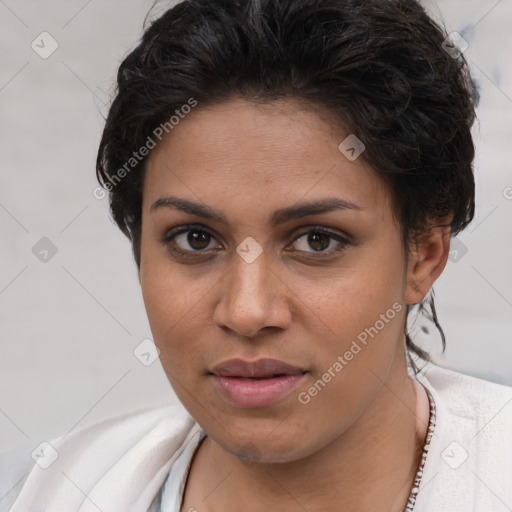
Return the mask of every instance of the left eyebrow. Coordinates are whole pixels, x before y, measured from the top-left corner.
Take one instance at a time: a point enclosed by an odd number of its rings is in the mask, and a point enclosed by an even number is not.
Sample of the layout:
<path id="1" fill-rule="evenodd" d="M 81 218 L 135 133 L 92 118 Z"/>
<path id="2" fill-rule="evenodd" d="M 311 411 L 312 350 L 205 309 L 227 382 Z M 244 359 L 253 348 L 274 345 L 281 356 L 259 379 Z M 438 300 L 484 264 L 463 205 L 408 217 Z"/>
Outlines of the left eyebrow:
<path id="1" fill-rule="evenodd" d="M 274 227 L 294 219 L 326 213 L 337 210 L 355 210 L 359 211 L 364 208 L 350 201 L 339 198 L 328 198 L 311 202 L 303 203 L 281 209 L 275 211 L 270 218 L 270 225 Z M 166 207 L 174 208 L 189 214 L 220 222 L 227 227 L 229 224 L 222 212 L 211 207 L 186 199 L 172 196 L 161 198 L 154 202 L 150 208 L 151 213 L 161 208 Z"/>
<path id="2" fill-rule="evenodd" d="M 270 223 L 272 227 L 276 227 L 278 225 L 294 219 L 326 213 L 337 210 L 355 210 L 359 211 L 363 209 L 362 207 L 350 201 L 339 198 L 328 198 L 312 202 L 302 203 L 275 211 L 271 217 Z"/>

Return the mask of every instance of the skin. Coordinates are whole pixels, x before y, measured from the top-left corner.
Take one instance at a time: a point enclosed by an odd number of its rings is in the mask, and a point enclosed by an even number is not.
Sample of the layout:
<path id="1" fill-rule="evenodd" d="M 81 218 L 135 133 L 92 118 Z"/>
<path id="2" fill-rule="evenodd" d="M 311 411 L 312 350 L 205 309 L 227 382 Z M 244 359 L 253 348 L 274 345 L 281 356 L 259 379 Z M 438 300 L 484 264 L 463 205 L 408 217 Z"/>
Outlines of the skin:
<path id="1" fill-rule="evenodd" d="M 327 117 L 290 99 L 259 107 L 239 97 L 219 105 L 195 109 L 153 150 L 148 159 L 143 193 L 140 281 L 147 314 L 164 369 L 177 396 L 208 435 L 195 453 L 180 510 L 238 512 L 243 504 L 232 498 L 244 496 L 243 511 L 401 511 L 405 506 L 418 465 L 428 423 L 428 400 L 407 374 L 404 350 L 405 305 L 421 302 L 445 266 L 449 249 L 450 228 L 433 228 L 405 252 L 387 188 L 362 157 L 350 162 L 337 147 L 349 135 Z M 214 364 L 236 357 L 249 360 L 271 357 L 308 370 L 304 384 L 274 406 L 255 408 L 233 406 L 217 391 L 208 372 Z M 403 307 L 308 404 L 299 403 L 298 394 L 307 391 L 367 327 L 373 326 L 395 303 Z M 361 209 L 346 209 L 298 218 L 272 228 L 269 218 L 274 211 L 301 203 L 335 197 L 357 204 Z M 158 200 L 171 195 L 215 208 L 227 218 L 228 225 L 169 207 L 150 208 Z M 162 241 L 172 229 L 194 223 L 211 235 L 191 247 L 186 233 L 171 241 Z M 264 250 L 251 264 L 244 260 L 235 250 L 250 235 Z M 347 245 L 327 236 L 308 242 L 308 231 L 322 227 L 350 240 Z M 176 246 L 195 255 L 189 260 L 170 251 Z"/>

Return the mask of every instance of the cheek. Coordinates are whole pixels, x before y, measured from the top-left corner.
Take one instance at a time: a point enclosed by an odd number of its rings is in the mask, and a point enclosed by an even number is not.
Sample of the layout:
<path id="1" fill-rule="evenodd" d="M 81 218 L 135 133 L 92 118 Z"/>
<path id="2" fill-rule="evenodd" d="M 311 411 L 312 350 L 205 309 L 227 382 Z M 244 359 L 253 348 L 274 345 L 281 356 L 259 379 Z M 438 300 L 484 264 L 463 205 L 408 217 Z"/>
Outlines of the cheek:
<path id="1" fill-rule="evenodd" d="M 308 431 L 321 425 L 325 431 L 342 432 L 364 412 L 382 387 L 382 382 L 386 381 L 395 359 L 403 326 L 405 308 L 400 301 L 387 300 L 382 297 L 358 292 L 351 295 L 347 294 L 346 299 L 340 302 L 337 308 L 329 313 L 330 326 L 334 333 L 318 342 L 314 349 L 315 365 L 310 377 L 298 391 L 296 398 L 299 405 L 297 413 L 302 428 Z M 323 440 L 320 436 L 317 441 L 321 444 Z"/>
<path id="2" fill-rule="evenodd" d="M 199 327 L 198 312 L 202 305 L 202 301 L 205 295 L 205 290 L 196 283 L 185 278 L 182 272 L 157 258 L 143 258 L 140 275 L 141 289 L 147 316 L 153 336 L 154 341 L 160 351 L 160 357 L 165 370 L 177 370 L 182 366 L 186 366 L 186 360 L 194 355 L 194 333 Z"/>
<path id="3" fill-rule="evenodd" d="M 404 284 L 403 269 L 398 258 L 385 264 L 379 258 L 379 264 L 368 257 L 358 259 L 357 263 L 314 281 L 302 282 L 304 289 L 297 289 L 302 281 L 295 279 L 294 288 L 309 311 L 311 321 L 320 320 L 309 326 L 313 329 L 319 329 L 328 338 L 339 341 L 334 343 L 337 348 L 342 348 L 349 341 L 356 338 L 360 332 L 378 322 L 382 315 L 389 311 L 385 319 L 395 320 L 397 305 L 403 303 L 403 288 Z M 390 333 L 391 322 L 386 322 L 386 331 Z"/>
<path id="4" fill-rule="evenodd" d="M 306 386 L 300 389 L 308 394 L 304 399 L 315 403 L 314 408 L 318 407 L 318 414 L 322 414 L 322 407 L 328 407 L 329 402 L 341 400 L 351 409 L 356 409 L 375 393 L 380 384 L 375 374 L 384 378 L 394 358 L 402 336 L 405 308 L 403 301 L 403 263 L 395 251 L 386 252 L 381 249 L 366 254 L 344 270 L 319 283 L 314 287 L 309 287 L 309 308 L 321 321 L 317 325 L 323 325 L 322 334 L 315 348 L 316 365 L 314 373 Z"/>
<path id="5" fill-rule="evenodd" d="M 332 292 L 338 299 L 331 298 L 328 292 L 316 306 L 317 315 L 322 321 L 314 323 L 328 327 L 321 328 L 322 336 L 317 326 L 312 326 L 312 339 L 317 339 L 314 349 L 316 362 L 313 378 L 317 379 L 330 369 L 331 373 L 325 376 L 330 381 L 333 373 L 344 376 L 333 379 L 343 387 L 342 381 L 346 380 L 350 389 L 356 383 L 371 377 L 367 370 L 372 369 L 377 375 L 383 375 L 394 357 L 401 337 L 405 315 L 405 307 L 400 297 L 401 283 L 383 282 L 387 286 L 377 287 L 365 287 L 358 279 L 337 282 L 337 288 Z M 334 383 L 332 390 L 339 387 Z"/>
<path id="6" fill-rule="evenodd" d="M 154 242 L 143 237 L 141 252 L 140 284 L 147 315 L 155 338 L 155 342 L 162 342 L 174 331 L 180 329 L 180 325 L 201 308 L 202 302 L 214 284 L 207 274 L 198 279 L 192 276 L 192 266 L 176 265 L 164 249 Z"/>
<path id="7" fill-rule="evenodd" d="M 187 281 L 181 278 L 178 272 L 159 272 L 156 269 L 148 276 L 141 277 L 141 285 L 142 293 L 146 309 L 151 326 L 156 329 L 160 337 L 175 325 L 176 329 L 179 325 L 188 315 L 193 314 L 195 308 L 200 307 L 202 294 L 194 289 L 193 282 Z"/>

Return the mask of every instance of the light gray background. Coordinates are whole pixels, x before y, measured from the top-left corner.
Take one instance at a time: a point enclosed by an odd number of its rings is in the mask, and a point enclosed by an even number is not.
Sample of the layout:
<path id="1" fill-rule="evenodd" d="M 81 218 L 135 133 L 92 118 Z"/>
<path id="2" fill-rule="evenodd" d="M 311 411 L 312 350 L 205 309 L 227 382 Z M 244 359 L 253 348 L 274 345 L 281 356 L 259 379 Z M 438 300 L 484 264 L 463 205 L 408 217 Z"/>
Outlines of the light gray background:
<path id="1" fill-rule="evenodd" d="M 151 338 L 129 243 L 108 218 L 108 201 L 94 198 L 96 152 L 118 64 L 142 35 L 143 22 L 152 0 L 0 0 L 1 65 L 0 70 L 0 136 L 1 158 L 0 221 L 1 244 L 0 263 L 0 452 L 24 445 L 31 448 L 46 440 L 113 415 L 176 400 L 158 360 L 146 368 L 132 353 L 144 338 Z M 449 32 L 458 31 L 470 44 L 465 54 L 482 89 L 475 134 L 476 144 L 477 216 L 460 239 L 458 259 L 450 262 L 435 287 L 439 317 L 447 336 L 448 348 L 444 356 L 437 356 L 444 366 L 512 386 L 512 239 L 512 186 L 511 157 L 512 69 L 508 63 L 512 39 L 512 3 L 502 0 L 441 0 L 425 4 L 437 17 L 441 12 Z M 48 59 L 42 59 L 30 46 L 44 30 L 50 33 L 60 46 Z M 39 260 L 31 249 L 45 236 L 57 247 L 57 253 L 45 263 Z M 439 355 L 440 341 L 433 330 L 431 336 L 421 335 L 424 345 Z M 172 2 L 161 2 L 160 10 Z"/>

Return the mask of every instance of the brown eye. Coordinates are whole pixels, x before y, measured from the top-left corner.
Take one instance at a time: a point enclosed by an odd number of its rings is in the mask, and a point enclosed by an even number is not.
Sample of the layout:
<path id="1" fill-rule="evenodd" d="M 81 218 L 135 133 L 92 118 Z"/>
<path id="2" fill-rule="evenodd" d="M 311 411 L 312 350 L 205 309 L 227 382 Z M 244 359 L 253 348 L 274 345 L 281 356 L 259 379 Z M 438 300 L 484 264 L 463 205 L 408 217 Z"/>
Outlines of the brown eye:
<path id="1" fill-rule="evenodd" d="M 329 243 L 331 238 L 330 236 L 323 233 L 316 233 L 314 232 L 309 234 L 307 239 L 309 246 L 313 248 L 316 251 L 323 251 L 329 247 Z"/>
<path id="2" fill-rule="evenodd" d="M 192 248 L 196 250 L 200 250 L 205 249 L 208 245 L 211 238 L 209 234 L 203 231 L 195 230 L 189 230 L 187 236 L 187 242 Z"/>
<path id="3" fill-rule="evenodd" d="M 351 243 L 346 238 L 336 233 L 321 229 L 315 228 L 303 233 L 297 238 L 295 240 L 294 245 L 298 248 L 299 252 L 303 252 L 311 254 L 318 253 L 328 255 L 341 251 Z"/>
<path id="4" fill-rule="evenodd" d="M 183 256 L 189 256 L 193 257 L 207 252 L 208 249 L 211 249 L 218 246 L 210 247 L 211 243 L 215 238 L 206 230 L 191 226 L 172 232 L 165 236 L 163 242 L 171 253 Z"/>

